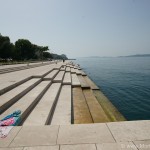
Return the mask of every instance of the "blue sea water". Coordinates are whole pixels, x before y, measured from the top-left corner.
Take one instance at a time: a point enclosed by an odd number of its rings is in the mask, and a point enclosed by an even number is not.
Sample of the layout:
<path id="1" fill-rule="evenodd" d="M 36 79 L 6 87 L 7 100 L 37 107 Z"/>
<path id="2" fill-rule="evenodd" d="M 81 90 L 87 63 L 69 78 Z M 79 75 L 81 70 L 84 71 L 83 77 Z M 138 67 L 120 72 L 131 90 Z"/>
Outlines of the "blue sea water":
<path id="1" fill-rule="evenodd" d="M 87 74 L 99 87 L 102 91 L 110 100 L 125 117 L 128 120 L 149 120 L 150 118 L 150 57 L 118 57 L 114 58 L 79 58 L 74 62 L 80 64 L 81 67 Z"/>

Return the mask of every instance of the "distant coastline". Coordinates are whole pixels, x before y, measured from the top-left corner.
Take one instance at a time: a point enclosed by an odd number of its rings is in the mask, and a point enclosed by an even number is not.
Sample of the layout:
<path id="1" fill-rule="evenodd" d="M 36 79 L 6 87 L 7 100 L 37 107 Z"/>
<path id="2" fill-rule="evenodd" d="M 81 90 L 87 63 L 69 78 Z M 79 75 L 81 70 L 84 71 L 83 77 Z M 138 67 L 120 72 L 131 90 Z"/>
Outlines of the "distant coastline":
<path id="1" fill-rule="evenodd" d="M 123 57 L 150 57 L 150 54 L 136 54 L 134 55 L 120 56 L 115 56 L 117 57 L 113 56 L 94 56 L 80 57 L 76 57 L 79 58 L 110 58 Z"/>
<path id="2" fill-rule="evenodd" d="M 137 55 L 133 55 L 123 56 L 118 56 L 121 57 L 150 57 L 150 54 L 135 54 Z"/>

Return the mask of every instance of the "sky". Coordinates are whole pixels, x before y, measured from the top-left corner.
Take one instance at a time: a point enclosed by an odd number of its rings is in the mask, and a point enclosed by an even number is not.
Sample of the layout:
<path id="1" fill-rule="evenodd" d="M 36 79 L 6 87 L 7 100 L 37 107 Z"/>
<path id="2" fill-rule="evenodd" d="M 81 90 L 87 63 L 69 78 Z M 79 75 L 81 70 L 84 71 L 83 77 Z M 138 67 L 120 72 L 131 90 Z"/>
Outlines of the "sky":
<path id="1" fill-rule="evenodd" d="M 13 43 L 19 39 L 28 39 L 33 43 L 42 46 L 49 46 L 50 52 L 60 54 L 66 54 L 70 58 L 82 57 L 95 56 L 120 56 L 136 54 L 150 54 L 150 0 L 0 0 L 0 33 L 4 36 L 9 36 Z"/>

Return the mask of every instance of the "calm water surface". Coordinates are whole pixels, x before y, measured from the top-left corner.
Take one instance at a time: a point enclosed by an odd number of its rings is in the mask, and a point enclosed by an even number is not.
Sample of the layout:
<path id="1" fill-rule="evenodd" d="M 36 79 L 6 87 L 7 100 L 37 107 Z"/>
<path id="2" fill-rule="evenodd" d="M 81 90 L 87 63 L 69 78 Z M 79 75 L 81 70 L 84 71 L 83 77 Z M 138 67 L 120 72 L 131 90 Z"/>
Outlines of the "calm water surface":
<path id="1" fill-rule="evenodd" d="M 111 101 L 126 118 L 128 120 L 146 120 L 150 119 L 150 57 L 121 57 L 117 58 L 78 58 L 75 62 L 80 64 L 81 67 L 87 74 L 100 88 L 103 92 Z"/>

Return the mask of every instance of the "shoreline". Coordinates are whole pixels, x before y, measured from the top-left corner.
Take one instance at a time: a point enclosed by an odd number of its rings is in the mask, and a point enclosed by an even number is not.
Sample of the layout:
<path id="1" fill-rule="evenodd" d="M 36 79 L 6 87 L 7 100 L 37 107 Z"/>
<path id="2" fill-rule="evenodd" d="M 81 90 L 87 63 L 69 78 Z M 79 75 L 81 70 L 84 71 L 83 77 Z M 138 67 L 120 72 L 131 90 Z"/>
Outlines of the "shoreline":
<path id="1" fill-rule="evenodd" d="M 62 104 L 67 102 L 67 109 L 66 113 L 69 113 L 70 110 L 72 114 L 68 115 L 64 114 L 56 115 L 57 116 L 64 118 L 66 117 L 66 121 L 54 121 L 58 124 L 62 122 L 64 124 L 70 124 L 75 123 L 73 124 L 96 123 L 100 123 L 120 121 L 124 121 L 126 120 L 123 116 L 118 110 L 111 102 L 100 90 L 97 86 L 85 73 L 78 65 L 73 63 L 69 61 L 62 62 L 58 61 L 57 63 L 47 62 L 40 64 L 36 63 L 31 67 L 20 66 L 20 67 L 11 66 L 5 69 L 0 69 L 2 78 L 5 74 L 8 78 L 5 78 L 6 81 L 3 83 L 9 82 L 9 87 L 7 83 L 5 87 L 1 87 L 0 93 L 5 100 L 7 101 L 0 105 L 2 115 L 0 117 L 7 115 L 13 111 L 14 109 L 22 109 L 21 97 L 26 93 L 30 95 L 30 93 L 27 89 L 27 92 L 23 91 L 21 93 L 17 93 L 21 96 L 15 95 L 16 92 L 12 95 L 13 99 L 11 99 L 11 91 L 17 90 L 21 86 L 37 78 L 39 78 L 38 84 L 32 86 L 33 90 L 37 86 L 45 82 L 46 84 L 49 83 L 42 96 L 43 97 L 48 89 L 55 83 L 60 83 L 60 88 L 55 92 L 59 94 L 57 96 L 54 100 L 54 103 L 52 107 L 53 112 L 49 116 L 50 120 L 46 122 L 52 123 L 51 122 L 55 116 L 55 111 L 59 110 L 59 104 L 63 109 L 64 105 Z M 42 101 L 40 97 L 40 99 L 38 99 L 33 108 L 30 108 L 31 103 L 27 108 L 23 110 L 26 114 L 22 120 L 22 123 L 26 121 L 25 118 L 31 117 L 30 116 L 30 111 L 33 111 L 35 106 L 38 105 L 38 101 Z M 66 97 L 69 101 L 61 103 L 58 97 L 61 97 L 61 92 L 64 87 L 64 93 L 68 90 L 67 96 L 68 94 L 69 99 Z M 14 79 L 15 83 L 7 81 L 11 77 L 8 75 L 13 75 L 11 81 Z M 45 68 L 45 73 L 43 72 L 39 73 L 41 68 Z M 22 72 L 26 72 L 25 73 L 22 79 L 21 78 Z M 15 79 L 15 77 L 18 73 L 18 79 Z M 26 111 L 29 106 L 30 110 L 26 112 Z M 17 108 L 17 103 L 19 103 L 19 107 Z M 36 94 L 40 94 L 41 90 Z M 7 97 L 10 97 L 10 99 L 7 100 Z M 31 70 L 38 70 L 35 72 Z M 16 108 L 14 105 L 11 104 L 16 104 Z M 62 94 L 62 99 L 64 94 Z M 33 102 L 35 101 L 33 98 Z M 51 67 L 51 69 L 48 68 Z M 31 121 L 32 123 L 32 118 Z"/>
<path id="2" fill-rule="evenodd" d="M 45 150 L 49 149 L 56 150 L 62 149 L 63 150 L 77 149 L 86 150 L 104 150 L 112 148 L 125 148 L 130 146 L 136 150 L 140 143 L 145 147 L 150 145 L 150 121 L 146 120 L 132 121 L 125 121 L 124 118 L 110 102 L 106 97 L 99 89 L 92 80 L 90 80 L 82 70 L 78 66 L 74 67 L 69 64 L 59 62 L 56 64 L 45 65 L 27 70 L 22 70 L 8 73 L 0 74 L 1 89 L 10 86 L 13 88 L 8 91 L 1 94 L 2 103 L 8 101 L 7 105 L 2 105 L 6 108 L 1 112 L 0 119 L 8 114 L 14 109 L 21 109 L 22 113 L 21 120 L 22 118 L 22 124 L 13 128 L 5 139 L 0 138 L 0 149 L 14 149 L 19 150 L 28 149 L 37 150 L 35 149 Z M 19 83 L 21 79 L 24 80 L 29 77 L 33 77 L 15 87 L 11 86 Z M 21 93 L 12 99 L 13 94 L 16 94 Z M 27 92 L 25 93 L 20 92 L 23 88 Z M 72 124 L 71 120 L 72 118 L 75 124 Z M 24 87 L 31 85 L 30 88 Z M 12 102 L 15 98 L 15 101 L 12 105 Z M 102 116 L 98 116 L 100 112 Z M 14 82 L 9 82 L 7 81 L 16 81 Z M 71 117 L 73 114 L 74 118 Z M 72 115 L 72 110 L 74 110 Z"/>

